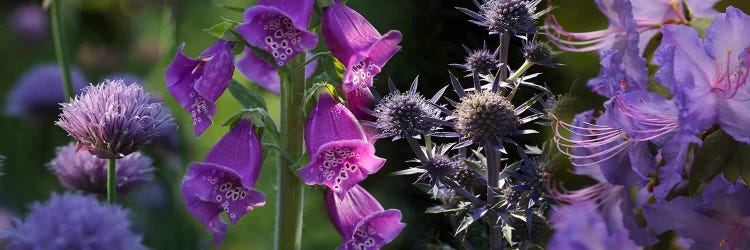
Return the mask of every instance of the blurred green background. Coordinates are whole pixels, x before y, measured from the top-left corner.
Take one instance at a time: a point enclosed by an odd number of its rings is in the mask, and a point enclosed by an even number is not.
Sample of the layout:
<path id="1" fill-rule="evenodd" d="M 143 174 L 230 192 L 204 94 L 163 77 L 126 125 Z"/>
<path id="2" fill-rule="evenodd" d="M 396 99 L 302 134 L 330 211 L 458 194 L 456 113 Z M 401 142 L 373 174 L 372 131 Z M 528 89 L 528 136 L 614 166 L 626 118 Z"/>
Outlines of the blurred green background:
<path id="1" fill-rule="evenodd" d="M 65 0 L 65 17 L 68 45 L 74 62 L 92 83 L 101 82 L 103 76 L 115 73 L 126 73 L 141 77 L 150 91 L 163 97 L 178 118 L 180 141 L 177 155 L 167 154 L 154 148 L 146 148 L 146 153 L 156 159 L 157 175 L 156 182 L 124 197 L 123 205 L 132 210 L 135 230 L 144 234 L 144 242 L 153 249 L 271 249 L 273 244 L 276 168 L 273 159 L 264 165 L 256 188 L 266 193 L 267 204 L 247 214 L 238 224 L 230 226 L 223 245 L 217 248 L 199 222 L 188 216 L 178 192 L 179 183 L 189 162 L 201 161 L 211 147 L 228 129 L 219 125 L 240 108 L 228 92 L 219 99 L 215 124 L 199 138 L 194 138 L 189 116 L 166 92 L 163 73 L 179 44 L 185 42 L 185 54 L 194 57 L 216 40 L 202 30 L 220 22 L 222 17 L 241 21 L 241 13 L 221 8 L 217 4 L 245 7 L 251 6 L 255 1 L 231 0 L 212 1 L 198 0 L 167 1 L 149 0 Z M 376 87 L 382 95 L 386 93 L 385 83 L 390 77 L 404 90 L 417 74 L 420 79 L 420 92 L 429 97 L 448 83 L 447 71 L 459 74 L 461 70 L 448 66 L 449 63 L 462 63 L 465 53 L 460 44 L 476 49 L 486 40 L 490 46 L 497 46 L 497 38 L 488 36 L 483 29 L 467 22 L 468 18 L 453 7 L 460 6 L 476 9 L 470 1 L 436 0 L 384 0 L 378 1 L 350 0 L 348 4 L 370 20 L 383 33 L 392 29 L 400 30 L 404 35 L 402 51 L 393 58 L 376 79 Z M 0 208 L 21 217 L 31 202 L 45 200 L 51 192 L 64 192 L 63 188 L 45 165 L 54 155 L 54 149 L 70 141 L 63 130 L 51 124 L 30 124 L 14 117 L 0 116 L 0 155 L 7 156 L 5 175 L 0 177 Z M 387 173 L 403 169 L 412 155 L 403 141 L 393 142 L 382 140 L 377 143 L 378 155 L 387 158 L 386 167 L 362 183 L 387 208 L 401 209 L 407 227 L 387 249 L 430 249 L 438 243 L 451 242 L 450 223 L 443 215 L 424 214 L 425 209 L 434 203 L 412 185 L 414 177 L 392 176 Z M 41 6 L 40 1 L 3 0 L 0 4 L 0 53 L 3 62 L 0 68 L 0 105 L 6 104 L 6 94 L 25 71 L 37 64 L 56 61 L 48 24 L 40 37 L 28 37 L 14 28 L 14 10 L 22 6 L 32 5 Z M 594 53 L 563 53 L 557 58 L 564 66 L 553 68 L 534 67 L 531 71 L 544 73 L 537 83 L 547 83 L 555 93 L 571 93 L 576 99 L 567 118 L 574 113 L 598 107 L 604 100 L 584 88 L 586 81 L 598 73 L 598 56 Z M 303 234 L 304 249 L 333 249 L 341 243 L 341 239 L 329 222 L 322 205 L 322 189 L 307 187 Z M 558 7 L 553 12 L 561 23 L 571 31 L 587 31 L 606 27 L 606 20 L 591 0 L 569 0 L 555 2 Z M 511 66 L 518 67 L 523 59 L 518 48 L 519 42 L 515 39 L 511 49 Z M 257 89 L 264 95 L 273 115 L 278 117 L 277 97 L 270 93 Z M 748 1 L 736 0 L 721 2 L 716 8 L 720 10 L 731 4 L 746 10 L 750 9 Z M 528 140 L 538 142 L 544 137 L 533 137 Z M 237 73 L 234 78 L 242 80 L 241 74 Z"/>

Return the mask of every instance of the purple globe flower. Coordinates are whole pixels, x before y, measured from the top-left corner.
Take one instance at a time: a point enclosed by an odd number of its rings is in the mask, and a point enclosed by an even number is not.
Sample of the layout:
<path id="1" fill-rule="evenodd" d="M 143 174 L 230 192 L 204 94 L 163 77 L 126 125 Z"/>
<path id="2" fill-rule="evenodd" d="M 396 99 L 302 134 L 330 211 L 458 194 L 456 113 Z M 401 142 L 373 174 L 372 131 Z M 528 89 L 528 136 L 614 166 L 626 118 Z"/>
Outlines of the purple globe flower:
<path id="1" fill-rule="evenodd" d="M 200 136 L 212 123 L 212 118 L 216 112 L 215 102 L 223 93 L 228 86 L 235 68 L 233 63 L 234 57 L 232 53 L 234 42 L 219 40 L 207 49 L 196 59 L 189 58 L 183 52 L 184 44 L 180 46 L 172 62 L 165 71 L 165 80 L 168 90 L 182 107 L 191 115 L 196 137 Z"/>
<path id="2" fill-rule="evenodd" d="M 62 78 L 60 68 L 57 64 L 41 64 L 34 67 L 25 73 L 16 82 L 13 88 L 9 93 L 5 105 L 5 113 L 12 116 L 20 117 L 29 122 L 36 123 L 46 123 L 54 120 L 60 112 L 59 103 L 65 102 L 65 98 L 63 93 Z M 71 73 L 71 79 L 77 94 L 86 86 L 87 80 L 78 68 L 72 66 Z"/>
<path id="3" fill-rule="evenodd" d="M 53 250 L 76 249 L 147 249 L 141 244 L 142 237 L 131 231 L 128 211 L 118 206 L 99 203 L 95 197 L 78 194 L 52 194 L 50 200 L 44 203 L 34 203 L 23 221 L 15 221 L 13 228 L 7 231 L 8 248 L 12 250 L 31 249 L 48 249 Z"/>
<path id="4" fill-rule="evenodd" d="M 27 4 L 16 7 L 13 11 L 11 16 L 13 30 L 25 41 L 36 42 L 40 41 L 48 35 L 48 29 L 49 19 L 45 11 L 39 3 Z"/>
<path id="5" fill-rule="evenodd" d="M 405 226 L 401 221 L 402 216 L 400 211 L 395 209 L 384 210 L 377 200 L 364 189 L 361 186 L 357 185 L 353 187 L 342 197 L 335 192 L 329 189 L 326 191 L 324 199 L 328 215 L 333 225 L 342 237 L 345 242 L 336 249 L 341 250 L 378 249 L 395 239 Z"/>
<path id="6" fill-rule="evenodd" d="M 361 126 L 351 112 L 343 105 L 335 101 L 331 95 L 325 90 L 318 97 L 318 102 L 311 112 L 306 125 L 305 142 L 310 155 L 310 163 L 297 171 L 300 177 L 307 185 L 325 185 L 342 197 L 346 194 L 349 189 L 355 186 L 369 175 L 375 173 L 385 164 L 385 160 L 376 156 L 374 146 L 369 142 Z"/>
<path id="7" fill-rule="evenodd" d="M 263 193 L 253 189 L 259 175 L 262 161 L 261 144 L 250 121 L 242 119 L 238 122 L 214 147 L 207 155 L 205 161 L 191 164 L 181 186 L 181 192 L 188 211 L 206 227 L 213 234 L 216 244 L 220 244 L 227 229 L 227 224 L 220 216 L 223 210 L 234 225 L 245 214 L 252 210 L 254 206 L 264 206 L 265 198 Z"/>
<path id="8" fill-rule="evenodd" d="M 78 96 L 69 103 L 62 103 L 62 113 L 56 124 L 68 132 L 71 136 L 77 140 L 79 149 L 86 150 L 102 159 L 113 159 L 122 158 L 127 155 L 138 150 L 140 146 L 149 142 L 170 127 L 174 126 L 172 117 L 160 103 L 152 103 L 151 98 L 140 85 L 133 84 L 127 85 L 120 81 L 106 81 L 100 85 L 87 87 L 82 94 Z"/>
<path id="9" fill-rule="evenodd" d="M 271 55 L 278 66 L 283 66 L 290 60 L 306 50 L 314 49 L 318 43 L 318 36 L 307 30 L 314 4 L 313 0 L 259 0 L 256 5 L 246 10 L 243 16 L 245 22 L 237 26 L 237 30 L 249 44 L 262 49 Z M 237 62 L 238 68 L 248 79 L 255 82 L 269 90 L 278 93 L 280 89 L 280 79 L 274 65 L 268 63 L 247 48 L 246 55 Z"/>
<path id="10" fill-rule="evenodd" d="M 107 161 L 99 158 L 86 151 L 78 151 L 77 147 L 71 142 L 70 144 L 57 148 L 57 155 L 48 165 L 52 171 L 54 171 L 63 186 L 72 190 L 78 190 L 106 196 L 107 167 Z M 116 159 L 116 175 L 117 179 L 116 184 L 118 194 L 123 195 L 129 192 L 138 186 L 153 179 L 152 159 L 138 152 L 135 152 L 120 159 Z"/>

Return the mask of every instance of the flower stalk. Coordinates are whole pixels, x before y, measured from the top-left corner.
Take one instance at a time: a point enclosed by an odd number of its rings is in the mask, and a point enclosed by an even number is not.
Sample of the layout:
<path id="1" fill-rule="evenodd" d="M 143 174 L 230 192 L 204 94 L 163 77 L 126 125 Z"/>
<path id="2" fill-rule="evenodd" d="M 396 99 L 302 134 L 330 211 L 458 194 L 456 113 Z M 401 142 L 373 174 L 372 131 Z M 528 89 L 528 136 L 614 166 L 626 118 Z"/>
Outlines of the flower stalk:
<path id="1" fill-rule="evenodd" d="M 52 1 L 50 8 L 51 8 L 50 14 L 53 37 L 57 60 L 60 66 L 63 78 L 63 88 L 66 101 L 70 99 L 74 96 L 74 90 L 72 84 L 69 57 L 66 44 L 62 13 L 63 12 L 62 1 L 58 0 L 59 1 Z"/>
<path id="2" fill-rule="evenodd" d="M 112 158 L 111 158 L 106 161 L 108 161 L 107 168 L 107 201 L 110 205 L 116 202 L 116 159 Z"/>
<path id="3" fill-rule="evenodd" d="M 518 70 L 515 71 L 507 80 L 507 82 L 512 82 L 519 78 L 522 75 L 534 64 L 532 61 L 527 59 Z"/>
<path id="4" fill-rule="evenodd" d="M 278 172 L 277 212 L 276 219 L 275 249 L 301 249 L 301 231 L 303 212 L 304 185 L 296 175 L 296 163 L 284 157 L 279 157 Z M 293 159 L 299 159 L 303 154 L 303 143 L 305 124 L 302 111 L 304 92 L 306 88 L 305 71 L 289 72 L 282 70 L 280 74 L 281 78 L 281 115 L 280 148 Z M 303 54 L 287 62 L 287 69 L 295 69 L 304 63 L 305 58 Z"/>

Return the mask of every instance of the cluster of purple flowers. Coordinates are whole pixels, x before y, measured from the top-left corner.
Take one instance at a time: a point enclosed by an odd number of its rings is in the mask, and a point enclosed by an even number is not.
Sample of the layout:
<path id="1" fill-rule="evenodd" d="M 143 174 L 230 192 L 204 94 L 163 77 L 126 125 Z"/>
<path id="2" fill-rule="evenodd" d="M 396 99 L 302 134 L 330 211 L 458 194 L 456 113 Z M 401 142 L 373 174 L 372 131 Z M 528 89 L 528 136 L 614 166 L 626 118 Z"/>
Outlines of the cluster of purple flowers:
<path id="1" fill-rule="evenodd" d="M 657 235 L 671 230 L 686 241 L 691 249 L 741 249 L 747 246 L 750 239 L 747 229 L 750 207 L 744 205 L 750 198 L 746 182 L 726 174 L 714 174 L 703 183 L 702 191 L 684 197 L 684 190 L 697 181 L 692 175 L 706 167 L 696 153 L 709 137 L 727 134 L 725 143 L 749 144 L 747 106 L 750 102 L 750 89 L 746 85 L 747 81 L 750 38 L 742 29 L 750 24 L 750 16 L 733 7 L 726 8 L 726 13 L 719 13 L 712 8 L 717 1 L 670 1 L 602 0 L 596 2 L 610 22 L 610 28 L 601 31 L 577 33 L 564 31 L 551 14 L 547 19 L 547 34 L 555 45 L 567 51 L 599 51 L 602 67 L 599 75 L 586 84 L 593 91 L 609 99 L 604 104 L 604 112 L 585 111 L 577 115 L 572 123 L 567 123 L 556 117 L 552 124 L 558 148 L 571 159 L 575 173 L 592 177 L 599 184 L 579 190 L 553 193 L 553 198 L 561 203 L 553 217 L 556 234 L 550 244 L 558 249 L 594 249 L 613 244 L 633 249 L 658 243 Z M 646 62 L 653 52 L 653 63 L 659 67 L 653 76 L 654 82 L 669 89 L 664 93 L 650 92 L 653 88 Z M 592 233 L 588 238 L 569 237 L 604 225 L 609 234 Z M 653 40 L 660 33 L 658 49 L 649 51 L 646 45 Z M 712 19 L 707 28 L 693 21 L 701 18 Z M 723 168 L 735 167 L 730 161 L 716 162 Z M 718 157 L 715 151 L 709 161 Z M 746 162 L 736 163 L 741 168 Z"/>

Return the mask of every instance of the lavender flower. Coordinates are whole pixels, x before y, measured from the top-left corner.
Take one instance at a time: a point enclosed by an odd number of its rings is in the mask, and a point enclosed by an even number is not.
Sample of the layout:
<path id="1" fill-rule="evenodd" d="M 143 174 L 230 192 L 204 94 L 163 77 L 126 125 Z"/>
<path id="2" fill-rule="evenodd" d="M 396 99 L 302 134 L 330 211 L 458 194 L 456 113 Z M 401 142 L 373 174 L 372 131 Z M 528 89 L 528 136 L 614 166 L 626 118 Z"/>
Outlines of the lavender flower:
<path id="1" fill-rule="evenodd" d="M 375 173 L 385 164 L 385 160 L 376 156 L 374 146 L 368 141 L 360 125 L 350 111 L 340 103 L 336 102 L 328 92 L 324 91 L 318 95 L 318 102 L 311 112 L 306 125 L 305 142 L 310 155 L 310 163 L 297 171 L 300 177 L 307 185 L 323 184 L 342 197 L 346 194 L 348 190 L 355 186 L 369 175 Z"/>
<path id="2" fill-rule="evenodd" d="M 64 187 L 73 190 L 78 190 L 106 196 L 107 167 L 107 161 L 89 153 L 88 151 L 78 151 L 74 143 L 57 148 L 57 156 L 47 165 L 53 170 Z M 152 166 L 153 160 L 139 152 L 135 152 L 120 159 L 116 160 L 116 189 L 119 195 L 123 195 L 129 192 L 139 185 L 152 180 L 154 168 Z"/>
<path id="3" fill-rule="evenodd" d="M 35 203 L 30 207 L 30 211 L 23 221 L 17 220 L 12 228 L 7 233 L 8 244 L 9 249 L 49 249 L 53 250 L 74 249 L 146 249 L 141 242 L 142 237 L 133 233 L 130 229 L 129 212 L 121 207 L 99 203 L 95 197 L 76 194 L 52 194 L 50 200 L 44 203 Z"/>
<path id="4" fill-rule="evenodd" d="M 43 40 L 48 34 L 48 25 L 49 19 L 45 11 L 39 3 L 27 4 L 16 7 L 13 11 L 11 16 L 13 30 L 23 39 L 26 41 L 30 41 L 35 42 Z"/>
<path id="5" fill-rule="evenodd" d="M 253 189 L 259 175 L 262 161 L 261 144 L 250 121 L 242 119 L 214 146 L 206 157 L 205 161 L 191 164 L 181 186 L 181 193 L 189 212 L 205 226 L 213 234 L 216 244 L 220 244 L 223 239 L 228 225 L 220 216 L 223 210 L 228 216 L 233 225 L 246 213 L 252 210 L 254 206 L 264 206 L 265 198 L 263 193 Z"/>
<path id="6" fill-rule="evenodd" d="M 219 40 L 207 49 L 196 59 L 189 58 L 182 52 L 184 44 L 180 46 L 174 59 L 165 71 L 165 80 L 167 84 L 167 89 L 182 107 L 191 114 L 196 137 L 200 136 L 212 123 L 212 118 L 216 112 L 215 102 L 221 95 L 227 87 L 234 71 L 232 48 L 235 43 L 223 40 Z"/>
<path id="7" fill-rule="evenodd" d="M 15 84 L 12 90 L 9 92 L 5 106 L 5 113 L 9 115 L 20 117 L 29 122 L 38 123 L 43 123 L 51 121 L 59 114 L 59 103 L 65 102 L 65 98 L 63 94 L 62 78 L 60 67 L 55 64 L 42 64 L 34 67 L 25 73 Z M 85 87 L 87 81 L 81 71 L 76 67 L 71 67 L 71 79 L 74 88 L 77 94 Z M 43 88 L 46 91 L 38 91 Z"/>
<path id="8" fill-rule="evenodd" d="M 278 66 L 283 66 L 290 60 L 299 54 L 316 47 L 318 43 L 318 37 L 307 29 L 312 12 L 313 0 L 303 0 L 299 1 L 289 0 L 259 0 L 256 5 L 246 10 L 243 16 L 245 22 L 237 26 L 237 30 L 250 45 L 263 49 L 271 55 Z M 267 89 L 277 93 L 280 91 L 280 80 L 274 65 L 269 64 L 247 48 L 244 57 L 239 60 L 237 64 L 240 71 L 247 77 Z"/>
<path id="9" fill-rule="evenodd" d="M 373 121 L 375 118 L 366 113 L 362 108 L 373 109 L 377 102 L 369 89 L 373 84 L 373 79 L 381 70 L 391 57 L 401 49 L 399 45 L 403 35 L 398 31 L 392 30 L 382 35 L 362 16 L 354 10 L 336 0 L 334 0 L 332 5 L 323 9 L 323 14 L 321 22 L 322 34 L 328 47 L 336 58 L 344 64 L 345 68 L 342 86 L 346 96 L 349 108 L 356 118 L 363 120 Z"/>
<path id="10" fill-rule="evenodd" d="M 750 233 L 747 229 L 750 225 L 750 191 L 744 184 L 740 183 L 733 185 L 726 180 L 722 175 L 718 175 L 714 180 L 708 183 L 700 197 L 691 197 L 679 196 L 669 201 L 665 201 L 644 205 L 643 214 L 651 229 L 658 234 L 671 230 L 680 236 L 695 241 L 689 249 L 740 249 L 750 245 Z"/>
<path id="11" fill-rule="evenodd" d="M 78 96 L 69 103 L 62 103 L 62 113 L 56 124 L 65 130 L 78 141 L 78 148 L 87 150 L 98 157 L 104 159 L 112 159 L 121 158 L 133 152 L 137 151 L 140 146 L 149 142 L 165 130 L 173 125 L 173 119 L 160 103 L 150 103 L 150 97 L 140 85 L 127 85 L 120 81 L 106 81 L 100 85 L 87 87 L 82 95 Z"/>
<path id="12" fill-rule="evenodd" d="M 330 189 L 325 192 L 325 203 L 329 218 L 336 229 L 344 240 L 343 244 L 337 248 L 341 250 L 370 249 L 379 249 L 397 237 L 406 224 L 400 222 L 402 217 L 400 211 L 394 209 L 384 210 L 377 200 L 359 185 L 355 185 L 342 197 Z"/>
<path id="13" fill-rule="evenodd" d="M 542 0 L 484 0 L 481 6 L 476 0 L 475 2 L 479 8 L 479 13 L 462 8 L 458 9 L 476 20 L 470 20 L 470 22 L 485 27 L 489 30 L 490 34 L 498 34 L 508 32 L 515 34 L 524 34 L 536 32 L 537 28 L 535 24 L 536 19 L 540 17 L 549 11 L 548 9 L 536 13 L 536 7 Z"/>

